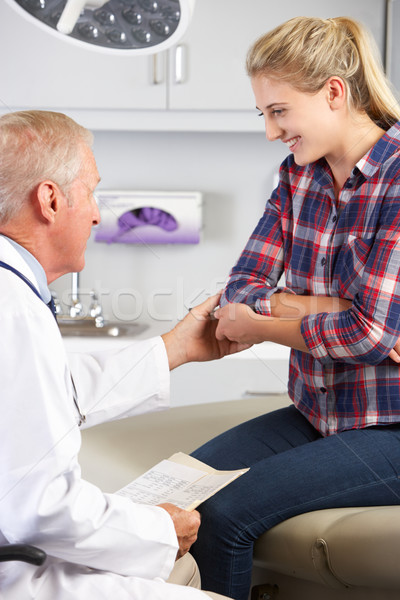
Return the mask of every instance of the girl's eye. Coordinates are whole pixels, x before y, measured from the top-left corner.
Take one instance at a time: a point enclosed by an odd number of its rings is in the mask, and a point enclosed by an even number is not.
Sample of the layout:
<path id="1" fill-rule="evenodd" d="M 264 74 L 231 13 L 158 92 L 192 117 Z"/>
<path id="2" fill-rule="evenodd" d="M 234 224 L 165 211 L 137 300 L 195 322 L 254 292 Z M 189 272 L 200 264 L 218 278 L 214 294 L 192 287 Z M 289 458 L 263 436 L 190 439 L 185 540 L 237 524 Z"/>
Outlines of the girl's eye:
<path id="1" fill-rule="evenodd" d="M 264 116 L 262 112 L 258 113 L 259 118 L 260 117 L 263 117 Z"/>
<path id="2" fill-rule="evenodd" d="M 271 114 L 274 115 L 281 115 L 283 113 L 283 109 L 275 109 L 271 111 Z"/>

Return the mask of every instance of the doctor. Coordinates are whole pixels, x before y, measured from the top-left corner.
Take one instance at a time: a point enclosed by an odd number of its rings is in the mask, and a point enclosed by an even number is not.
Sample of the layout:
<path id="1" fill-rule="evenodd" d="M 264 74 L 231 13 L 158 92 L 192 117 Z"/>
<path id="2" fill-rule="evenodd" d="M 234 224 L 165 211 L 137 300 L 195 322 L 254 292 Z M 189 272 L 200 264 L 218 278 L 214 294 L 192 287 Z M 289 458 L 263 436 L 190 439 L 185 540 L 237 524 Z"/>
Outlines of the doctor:
<path id="1" fill-rule="evenodd" d="M 80 428 L 149 411 L 167 409 L 169 398 L 169 370 L 189 361 L 214 359 L 243 348 L 239 343 L 217 342 L 214 333 L 215 323 L 207 317 L 218 302 L 218 297 L 211 298 L 195 309 L 171 331 L 164 336 L 134 343 L 121 351 L 75 356 L 68 361 L 57 324 L 47 304 L 51 299 L 47 285 L 63 274 L 83 269 L 86 244 L 92 228 L 101 218 L 93 195 L 100 178 L 91 149 L 92 135 L 65 115 L 42 111 L 26 111 L 3 116 L 0 120 L 0 359 L 2 417 L 0 421 L 0 544 L 25 543 L 37 545 L 47 552 L 49 558 L 41 568 L 18 562 L 2 563 L 0 567 L 0 598 L 50 600 L 82 599 L 187 600 L 206 599 L 207 595 L 199 590 L 166 582 L 178 557 L 185 555 L 196 538 L 200 521 L 198 512 L 189 513 L 169 504 L 155 507 L 135 504 L 125 497 L 106 493 L 81 478 L 78 456 L 81 442 Z"/>

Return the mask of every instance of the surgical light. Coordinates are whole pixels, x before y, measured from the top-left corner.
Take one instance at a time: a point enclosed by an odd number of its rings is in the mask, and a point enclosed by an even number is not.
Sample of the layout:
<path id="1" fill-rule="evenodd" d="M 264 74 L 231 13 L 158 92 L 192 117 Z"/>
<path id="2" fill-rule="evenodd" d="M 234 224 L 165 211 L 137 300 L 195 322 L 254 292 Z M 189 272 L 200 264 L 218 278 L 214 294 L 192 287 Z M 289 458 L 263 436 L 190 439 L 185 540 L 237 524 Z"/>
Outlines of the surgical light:
<path id="1" fill-rule="evenodd" d="M 187 28 L 193 11 L 195 0 L 5 0 L 14 8 L 26 17 L 50 32 L 79 45 L 83 44 L 97 50 L 113 53 L 152 54 L 168 48 L 177 43 Z"/>

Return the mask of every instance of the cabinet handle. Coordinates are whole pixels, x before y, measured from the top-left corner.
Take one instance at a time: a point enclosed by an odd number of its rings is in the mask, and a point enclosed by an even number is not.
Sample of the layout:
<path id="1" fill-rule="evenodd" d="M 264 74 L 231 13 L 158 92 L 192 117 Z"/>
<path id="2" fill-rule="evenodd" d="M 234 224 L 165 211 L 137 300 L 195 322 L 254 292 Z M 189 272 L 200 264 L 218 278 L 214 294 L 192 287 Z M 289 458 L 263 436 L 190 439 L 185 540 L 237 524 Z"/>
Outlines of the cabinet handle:
<path id="1" fill-rule="evenodd" d="M 165 73 L 164 64 L 164 53 L 157 53 L 152 56 L 152 71 L 153 75 L 152 80 L 153 85 L 158 85 L 164 83 Z"/>
<path id="2" fill-rule="evenodd" d="M 175 50 L 175 75 L 174 84 L 183 84 L 185 79 L 185 60 L 186 56 L 185 49 L 184 45 L 178 45 Z"/>

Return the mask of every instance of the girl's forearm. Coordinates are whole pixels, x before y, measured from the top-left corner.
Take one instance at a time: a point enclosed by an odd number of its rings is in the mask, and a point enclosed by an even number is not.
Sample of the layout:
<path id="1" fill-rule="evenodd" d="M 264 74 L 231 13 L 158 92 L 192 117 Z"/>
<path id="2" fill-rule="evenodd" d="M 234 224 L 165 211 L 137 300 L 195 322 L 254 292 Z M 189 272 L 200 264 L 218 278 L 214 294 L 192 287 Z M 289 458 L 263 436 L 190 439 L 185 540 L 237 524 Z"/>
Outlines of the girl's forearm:
<path id="1" fill-rule="evenodd" d="M 276 293 L 271 296 L 271 316 L 279 318 L 296 318 L 301 319 L 311 314 L 339 312 L 347 310 L 352 306 L 352 301 L 336 297 L 322 296 L 302 296 L 283 292 L 281 293 Z"/>

